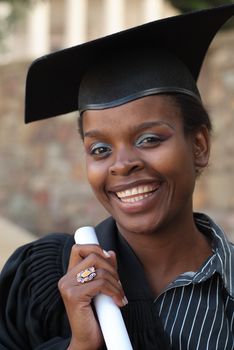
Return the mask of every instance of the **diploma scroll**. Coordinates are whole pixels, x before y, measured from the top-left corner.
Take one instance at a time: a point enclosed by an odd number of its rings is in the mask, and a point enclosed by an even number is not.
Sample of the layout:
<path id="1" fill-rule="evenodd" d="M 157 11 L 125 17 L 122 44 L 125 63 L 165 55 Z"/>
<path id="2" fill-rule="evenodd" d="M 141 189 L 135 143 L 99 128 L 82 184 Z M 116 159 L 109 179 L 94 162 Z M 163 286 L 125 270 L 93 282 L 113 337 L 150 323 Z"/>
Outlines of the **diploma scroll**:
<path id="1" fill-rule="evenodd" d="M 108 350 L 133 350 L 120 310 L 111 297 L 102 294 L 98 294 L 94 299 L 94 303 L 101 328 L 106 345 Z M 96 235 L 94 228 L 87 226 L 78 229 L 75 233 L 75 242 L 78 244 L 99 244 Z"/>

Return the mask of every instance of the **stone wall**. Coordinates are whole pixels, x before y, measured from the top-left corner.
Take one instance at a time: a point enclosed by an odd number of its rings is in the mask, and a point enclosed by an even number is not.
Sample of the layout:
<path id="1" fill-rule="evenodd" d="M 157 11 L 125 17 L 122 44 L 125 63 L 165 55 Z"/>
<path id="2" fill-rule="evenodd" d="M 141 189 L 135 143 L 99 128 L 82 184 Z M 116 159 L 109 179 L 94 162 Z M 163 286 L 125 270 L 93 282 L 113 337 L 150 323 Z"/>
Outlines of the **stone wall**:
<path id="1" fill-rule="evenodd" d="M 30 231 L 41 235 L 47 232 L 60 231 L 72 232 L 80 225 L 94 224 L 106 214 L 96 202 L 85 179 L 85 172 L 82 147 L 77 130 L 77 114 L 73 114 L 24 126 L 23 116 L 24 112 L 24 84 L 28 63 L 13 64 L 0 67 L 0 94 L 1 98 L 0 111 L 1 124 L 0 133 L 0 184 L 1 188 L 0 195 L 0 211 L 1 215 Z"/>
<path id="2" fill-rule="evenodd" d="M 212 143 L 210 164 L 204 175 L 198 183 L 197 200 L 199 209 L 205 211 L 215 218 L 230 234 L 234 234 L 234 136 L 234 57 L 234 30 L 227 32 L 222 32 L 213 43 L 210 49 L 202 71 L 200 83 L 202 93 L 204 100 L 212 119 L 214 130 L 212 139 Z"/>
<path id="3" fill-rule="evenodd" d="M 0 211 L 1 215 L 32 232 L 41 235 L 50 232 L 59 231 L 74 232 L 78 226 L 94 224 L 107 215 L 93 196 L 86 181 L 82 144 L 79 139 L 77 131 L 77 113 L 28 125 L 23 124 L 24 104 L 24 85 L 28 62 L 15 64 L 0 66 L 0 116 L 1 120 L 0 137 Z M 234 235 L 234 164 L 233 160 L 234 150 L 234 62 L 233 58 L 234 32 L 219 35 L 212 46 L 203 68 L 199 83 L 205 102 L 209 107 L 215 129 L 213 137 L 213 148 L 209 170 L 205 171 L 198 183 L 194 201 L 196 209 L 205 211 L 213 216 L 228 231 Z"/>

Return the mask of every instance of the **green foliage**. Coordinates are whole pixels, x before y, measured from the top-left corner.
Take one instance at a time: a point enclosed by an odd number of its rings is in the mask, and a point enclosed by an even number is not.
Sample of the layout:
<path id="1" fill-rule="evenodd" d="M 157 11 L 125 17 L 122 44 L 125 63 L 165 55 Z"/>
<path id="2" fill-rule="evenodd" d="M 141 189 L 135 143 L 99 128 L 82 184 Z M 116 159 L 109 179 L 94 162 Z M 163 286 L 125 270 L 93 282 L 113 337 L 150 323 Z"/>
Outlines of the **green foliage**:
<path id="1" fill-rule="evenodd" d="M 5 19 L 5 21 L 7 25 L 11 25 L 18 20 L 23 17 L 29 5 L 31 5 L 32 2 L 33 4 L 33 0 L 0 0 L 0 2 L 6 3 L 9 5 L 10 9 L 8 16 Z"/>
<path id="2" fill-rule="evenodd" d="M 207 8 L 223 5 L 228 4 L 233 4 L 234 2 L 233 0 L 170 0 L 170 1 L 175 7 L 179 9 L 183 12 L 187 12 L 189 11 Z"/>
<path id="3" fill-rule="evenodd" d="M 8 14 L 4 17 L 0 17 L 0 50 L 4 50 L 3 41 L 4 38 L 9 34 L 16 23 L 23 18 L 26 13 L 26 12 L 30 7 L 36 0 L 0 0 L 0 4 L 3 3 L 8 5 L 9 6 L 9 10 Z"/>

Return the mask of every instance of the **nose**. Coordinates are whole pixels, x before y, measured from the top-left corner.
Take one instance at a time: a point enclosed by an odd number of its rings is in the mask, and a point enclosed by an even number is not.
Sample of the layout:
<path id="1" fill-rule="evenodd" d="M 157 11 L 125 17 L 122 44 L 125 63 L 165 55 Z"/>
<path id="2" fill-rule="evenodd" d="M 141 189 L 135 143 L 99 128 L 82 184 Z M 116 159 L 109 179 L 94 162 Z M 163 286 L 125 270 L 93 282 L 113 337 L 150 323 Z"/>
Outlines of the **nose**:
<path id="1" fill-rule="evenodd" d="M 110 174 L 116 176 L 116 175 L 123 176 L 127 176 L 144 168 L 144 163 L 138 156 L 138 155 L 125 148 L 118 152 L 114 161 L 112 165 L 110 166 L 109 171 Z"/>

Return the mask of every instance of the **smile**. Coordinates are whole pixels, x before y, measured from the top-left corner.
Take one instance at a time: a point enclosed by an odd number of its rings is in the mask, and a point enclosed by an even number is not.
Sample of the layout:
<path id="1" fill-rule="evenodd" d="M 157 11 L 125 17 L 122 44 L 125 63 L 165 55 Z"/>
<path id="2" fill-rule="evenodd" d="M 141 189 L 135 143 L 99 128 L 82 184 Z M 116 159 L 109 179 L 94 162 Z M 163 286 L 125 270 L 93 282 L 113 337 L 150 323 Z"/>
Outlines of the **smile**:
<path id="1" fill-rule="evenodd" d="M 117 197 L 123 202 L 126 203 L 134 203 L 138 201 L 142 200 L 152 195 L 159 187 L 159 185 L 148 184 L 146 185 L 142 185 L 128 189 L 124 191 L 116 192 Z"/>

